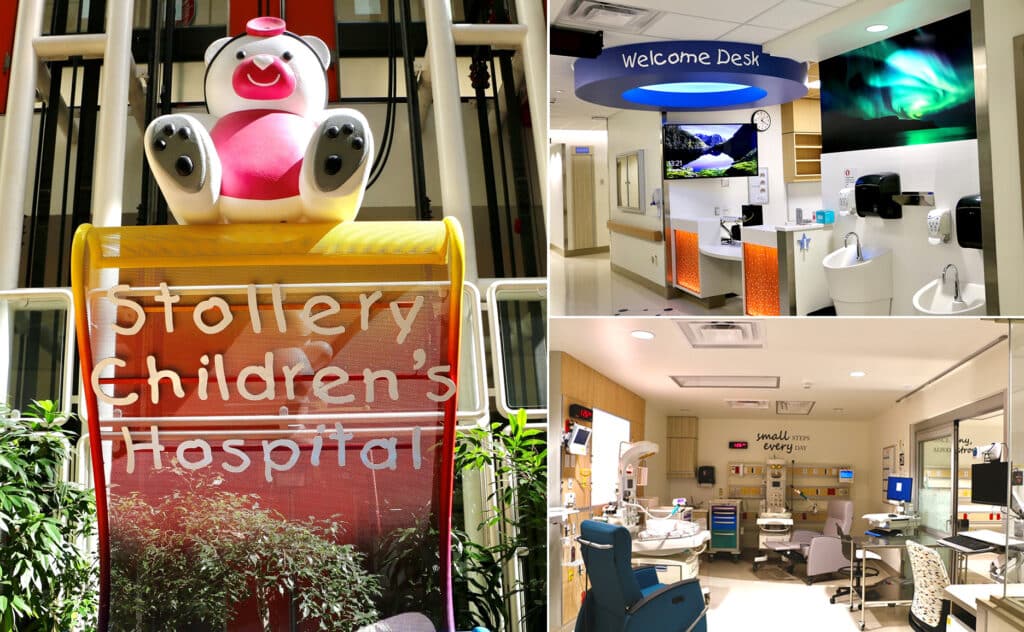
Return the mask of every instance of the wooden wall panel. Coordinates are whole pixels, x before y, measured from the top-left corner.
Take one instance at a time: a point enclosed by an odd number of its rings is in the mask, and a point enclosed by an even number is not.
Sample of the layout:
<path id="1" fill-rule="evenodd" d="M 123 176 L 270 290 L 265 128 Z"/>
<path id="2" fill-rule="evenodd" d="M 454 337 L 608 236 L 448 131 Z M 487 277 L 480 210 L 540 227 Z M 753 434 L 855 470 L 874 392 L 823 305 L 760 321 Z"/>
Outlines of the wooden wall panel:
<path id="1" fill-rule="evenodd" d="M 566 353 L 556 352 L 561 358 L 561 420 L 552 420 L 559 424 L 568 418 L 568 407 L 574 403 L 601 410 L 631 421 L 630 441 L 638 441 L 644 438 L 646 404 L 644 399 L 613 381 Z M 561 490 L 563 504 L 567 493 L 574 492 L 579 513 L 569 517 L 566 524 L 568 529 L 563 538 L 569 538 L 568 545 L 562 547 L 562 620 L 562 626 L 566 625 L 575 618 L 580 608 L 582 596 L 587 586 L 585 570 L 580 561 L 578 546 L 573 539 L 579 535 L 579 524 L 601 510 L 590 506 L 590 456 L 573 456 L 562 452 Z"/>

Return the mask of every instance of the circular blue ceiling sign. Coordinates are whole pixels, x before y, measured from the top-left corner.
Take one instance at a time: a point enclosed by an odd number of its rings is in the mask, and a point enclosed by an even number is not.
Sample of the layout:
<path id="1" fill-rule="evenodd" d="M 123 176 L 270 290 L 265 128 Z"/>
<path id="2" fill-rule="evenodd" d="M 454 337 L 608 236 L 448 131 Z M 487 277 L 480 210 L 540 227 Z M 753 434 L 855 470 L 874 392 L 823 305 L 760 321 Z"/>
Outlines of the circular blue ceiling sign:
<path id="1" fill-rule="evenodd" d="M 767 106 L 793 101 L 806 95 L 807 64 L 764 53 L 760 45 L 714 41 L 673 41 L 638 44 L 607 48 L 595 59 L 578 59 L 574 64 L 575 92 L 577 97 L 586 101 L 620 109 L 659 110 L 724 110 Z"/>

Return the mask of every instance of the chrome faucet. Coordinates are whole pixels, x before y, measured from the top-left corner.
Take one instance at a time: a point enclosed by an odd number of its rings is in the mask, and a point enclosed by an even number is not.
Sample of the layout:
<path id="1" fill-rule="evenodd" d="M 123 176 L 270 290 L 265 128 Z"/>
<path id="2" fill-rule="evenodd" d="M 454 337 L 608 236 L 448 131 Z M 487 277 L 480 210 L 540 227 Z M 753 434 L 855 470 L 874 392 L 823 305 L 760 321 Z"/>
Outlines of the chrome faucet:
<path id="1" fill-rule="evenodd" d="M 963 299 L 961 298 L 958 274 L 958 269 L 954 264 L 950 263 L 943 268 L 941 279 L 943 284 L 945 284 L 947 273 L 951 267 L 953 271 L 953 285 L 954 295 L 953 297 L 954 303 L 964 303 Z"/>
<path id="2" fill-rule="evenodd" d="M 856 252 L 856 261 L 863 261 L 863 256 L 858 233 L 851 231 L 845 235 L 844 240 L 844 248 L 847 247 L 849 237 L 852 236 L 855 238 Z"/>

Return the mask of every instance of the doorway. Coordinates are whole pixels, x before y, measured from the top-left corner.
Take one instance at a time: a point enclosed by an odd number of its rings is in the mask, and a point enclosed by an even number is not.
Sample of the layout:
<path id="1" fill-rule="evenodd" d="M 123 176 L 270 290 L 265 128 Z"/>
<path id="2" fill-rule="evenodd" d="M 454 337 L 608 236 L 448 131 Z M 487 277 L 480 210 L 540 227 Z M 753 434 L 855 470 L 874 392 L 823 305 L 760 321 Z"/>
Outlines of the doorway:
<path id="1" fill-rule="evenodd" d="M 569 174 L 571 182 L 570 189 L 572 193 L 571 202 L 567 207 L 567 228 L 564 247 L 565 254 L 583 254 L 578 251 L 587 251 L 596 247 L 596 223 L 595 180 L 593 148 L 589 146 L 572 146 Z"/>

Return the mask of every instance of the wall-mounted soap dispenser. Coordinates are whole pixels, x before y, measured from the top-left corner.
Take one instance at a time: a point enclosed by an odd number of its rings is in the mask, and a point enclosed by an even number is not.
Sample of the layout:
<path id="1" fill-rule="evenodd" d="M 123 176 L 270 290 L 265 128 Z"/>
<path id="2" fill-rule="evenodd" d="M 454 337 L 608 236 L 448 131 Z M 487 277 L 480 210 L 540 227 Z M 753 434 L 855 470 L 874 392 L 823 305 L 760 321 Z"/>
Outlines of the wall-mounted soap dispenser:
<path id="1" fill-rule="evenodd" d="M 982 249 L 981 208 L 981 194 L 976 194 L 963 197 L 956 204 L 956 230 L 958 244 L 963 248 Z"/>
<path id="2" fill-rule="evenodd" d="M 952 225 L 951 210 L 944 208 L 939 208 L 928 211 L 927 218 L 928 240 L 929 244 L 936 245 L 949 242 L 952 230 Z"/>
<path id="3" fill-rule="evenodd" d="M 855 195 L 856 211 L 859 216 L 864 217 L 871 215 L 876 215 L 884 219 L 898 219 L 902 217 L 902 205 L 892 198 L 901 194 L 900 176 L 895 173 L 888 172 L 886 173 L 865 175 L 857 179 L 855 185 Z"/>

